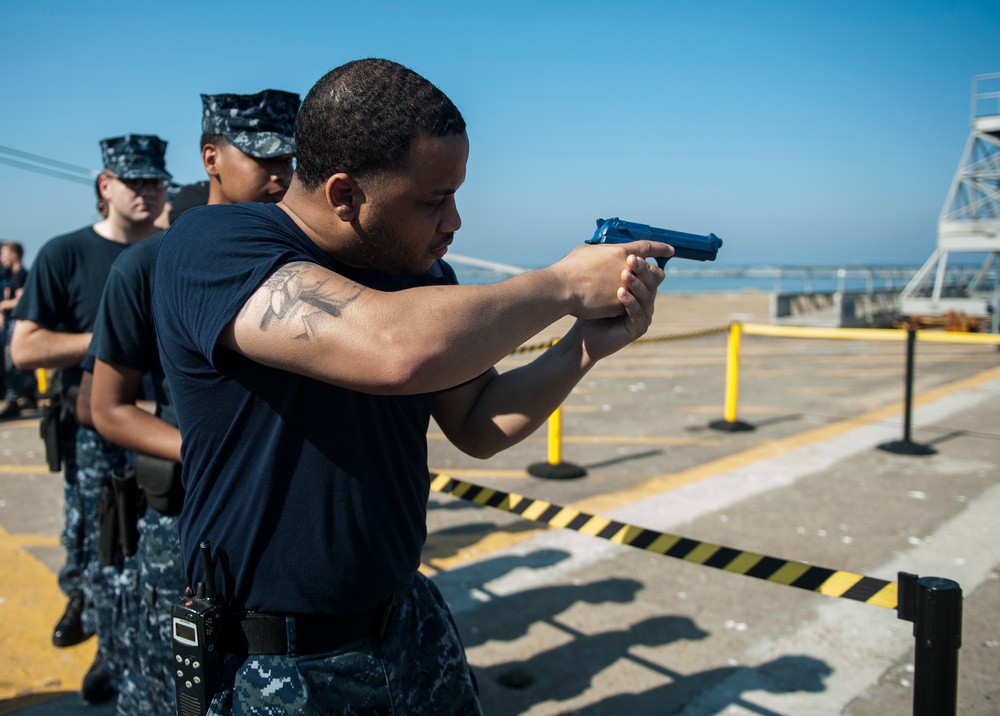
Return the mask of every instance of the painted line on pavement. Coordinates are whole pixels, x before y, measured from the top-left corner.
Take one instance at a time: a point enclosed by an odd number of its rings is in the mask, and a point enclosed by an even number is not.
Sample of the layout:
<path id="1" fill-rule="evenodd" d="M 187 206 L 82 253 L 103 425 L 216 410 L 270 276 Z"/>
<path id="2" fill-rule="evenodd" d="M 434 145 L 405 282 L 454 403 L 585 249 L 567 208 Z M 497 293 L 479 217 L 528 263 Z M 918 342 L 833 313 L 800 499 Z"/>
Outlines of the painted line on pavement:
<path id="1" fill-rule="evenodd" d="M 0 644 L 4 645 L 0 652 L 0 700 L 28 694 L 77 690 L 96 653 L 96 640 L 92 639 L 75 647 L 57 649 L 51 642 L 52 629 L 65 608 L 66 601 L 59 589 L 55 575 L 20 545 L 16 539 L 0 527 L 0 564 L 4 564 L 0 576 Z"/>
<path id="2" fill-rule="evenodd" d="M 50 474 L 49 466 L 41 465 L 0 465 L 0 474 Z"/>
<path id="3" fill-rule="evenodd" d="M 61 542 L 59 535 L 37 534 L 14 534 L 9 537 L 23 548 L 42 547 L 61 547 Z"/>

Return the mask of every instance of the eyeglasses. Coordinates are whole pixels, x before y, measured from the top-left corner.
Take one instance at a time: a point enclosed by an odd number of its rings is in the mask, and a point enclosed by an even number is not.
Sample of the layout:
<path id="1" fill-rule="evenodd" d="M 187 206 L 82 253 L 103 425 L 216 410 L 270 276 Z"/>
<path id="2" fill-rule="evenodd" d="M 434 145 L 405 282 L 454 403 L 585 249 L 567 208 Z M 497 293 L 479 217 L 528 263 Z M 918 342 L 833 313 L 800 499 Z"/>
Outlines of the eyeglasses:
<path id="1" fill-rule="evenodd" d="M 165 180 L 157 178 L 124 179 L 115 175 L 111 175 L 111 178 L 117 179 L 129 189 L 137 193 L 145 189 L 163 190 L 165 187 Z"/>

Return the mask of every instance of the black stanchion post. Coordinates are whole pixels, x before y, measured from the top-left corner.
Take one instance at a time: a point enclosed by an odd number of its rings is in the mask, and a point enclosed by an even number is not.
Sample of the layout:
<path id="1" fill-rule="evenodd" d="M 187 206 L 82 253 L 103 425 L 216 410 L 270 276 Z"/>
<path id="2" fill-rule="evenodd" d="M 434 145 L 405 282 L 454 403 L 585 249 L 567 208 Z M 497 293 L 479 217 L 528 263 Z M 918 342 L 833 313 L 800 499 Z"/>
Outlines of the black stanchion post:
<path id="1" fill-rule="evenodd" d="M 957 712 L 958 654 L 961 644 L 963 594 L 960 586 L 952 580 L 935 577 L 924 577 L 900 572 L 898 582 L 899 593 L 897 611 L 900 619 L 914 622 L 913 633 L 915 640 L 913 710 L 914 716 L 954 716 Z"/>
<path id="2" fill-rule="evenodd" d="M 936 450 L 931 446 L 914 443 L 911 438 L 913 388 L 916 338 L 916 327 L 910 324 L 907 328 L 905 384 L 904 389 L 903 439 L 889 442 L 878 445 L 878 449 L 897 454 L 920 456 L 924 456 L 936 454 Z"/>

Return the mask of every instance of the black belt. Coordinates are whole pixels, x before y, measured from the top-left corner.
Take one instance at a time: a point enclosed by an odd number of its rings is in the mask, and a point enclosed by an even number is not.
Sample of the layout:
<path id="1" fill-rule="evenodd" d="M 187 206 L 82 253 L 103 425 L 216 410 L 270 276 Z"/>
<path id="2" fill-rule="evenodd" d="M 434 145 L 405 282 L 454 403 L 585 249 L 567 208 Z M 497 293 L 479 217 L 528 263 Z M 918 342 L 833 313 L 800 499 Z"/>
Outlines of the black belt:
<path id="1" fill-rule="evenodd" d="M 355 614 L 336 616 L 315 616 L 277 615 L 252 612 L 231 612 L 226 614 L 223 643 L 223 652 L 241 655 L 286 655 L 290 653 L 287 636 L 286 619 L 293 619 L 295 626 L 295 654 L 305 655 L 326 653 L 367 637 L 383 638 L 394 621 L 401 598 L 399 594 L 389 600 L 367 611 Z"/>

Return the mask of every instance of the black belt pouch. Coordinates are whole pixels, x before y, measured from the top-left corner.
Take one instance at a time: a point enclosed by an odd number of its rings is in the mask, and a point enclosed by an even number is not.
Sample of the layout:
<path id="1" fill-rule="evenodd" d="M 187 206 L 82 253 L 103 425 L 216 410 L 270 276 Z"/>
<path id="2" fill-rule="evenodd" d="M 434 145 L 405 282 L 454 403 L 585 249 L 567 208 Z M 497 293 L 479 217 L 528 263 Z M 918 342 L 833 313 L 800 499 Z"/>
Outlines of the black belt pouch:
<path id="1" fill-rule="evenodd" d="M 180 513 L 184 498 L 184 490 L 180 479 L 181 465 L 175 461 L 139 454 L 135 462 L 135 474 L 138 485 L 142 488 L 148 505 L 162 514 L 174 516 Z"/>

